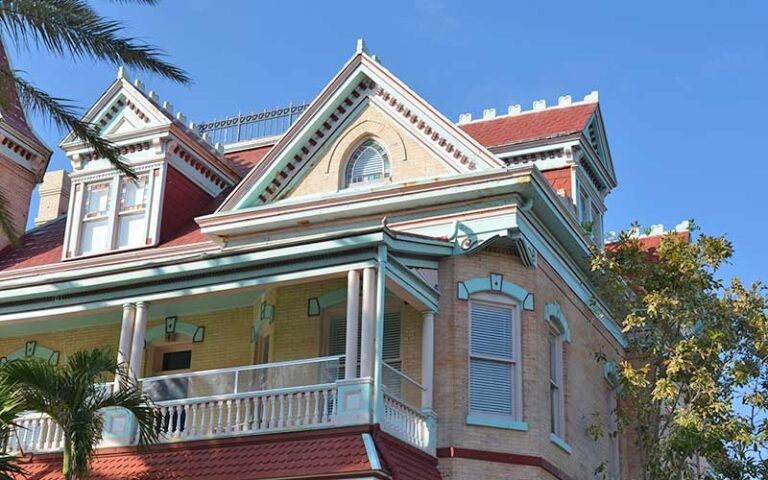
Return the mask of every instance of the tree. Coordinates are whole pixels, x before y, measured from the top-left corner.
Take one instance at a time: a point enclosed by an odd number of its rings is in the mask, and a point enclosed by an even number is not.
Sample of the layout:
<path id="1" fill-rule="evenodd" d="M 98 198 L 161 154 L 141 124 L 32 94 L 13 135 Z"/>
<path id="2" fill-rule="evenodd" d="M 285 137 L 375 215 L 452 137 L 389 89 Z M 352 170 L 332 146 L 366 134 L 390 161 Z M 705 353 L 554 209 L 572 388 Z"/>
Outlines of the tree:
<path id="1" fill-rule="evenodd" d="M 689 236 L 673 232 L 665 235 L 658 249 L 649 252 L 634 232 L 623 232 L 616 243 L 607 247 L 604 252 L 595 251 L 591 264 L 598 293 L 621 324 L 628 342 L 627 359 L 616 367 L 620 387 L 620 406 L 617 413 L 623 427 L 633 439 L 642 466 L 641 479 L 646 480 L 704 478 L 741 479 L 768 478 L 768 462 L 762 456 L 768 446 L 768 361 L 768 297 L 765 285 L 757 282 L 747 288 L 737 277 L 726 283 L 719 277 L 720 268 L 733 256 L 733 246 L 726 238 L 706 235 L 692 225 Z"/>
<path id="2" fill-rule="evenodd" d="M 105 18 L 97 13 L 86 0 L 0 0 L 0 34 L 16 45 L 17 49 L 28 51 L 33 48 L 45 50 L 54 55 L 70 57 L 74 60 L 91 59 L 129 66 L 182 83 L 189 83 L 190 79 L 184 71 L 162 60 L 162 52 L 155 48 L 123 35 L 124 25 L 117 21 Z M 94 125 L 82 121 L 78 110 L 70 100 L 50 95 L 25 78 L 19 70 L 10 70 L 7 65 L 0 67 L 0 109 L 8 108 L 17 95 L 26 111 L 37 113 L 49 119 L 62 130 L 71 131 L 91 147 L 97 156 L 106 158 L 120 170 L 133 178 L 133 173 L 127 165 L 120 161 L 119 152 L 110 142 L 100 137 Z M 15 232 L 12 223 L 12 212 L 8 211 L 5 194 L 0 190 L 0 228 L 11 241 L 15 243 L 19 232 Z M 113 0 L 122 3 L 157 4 L 159 0 Z"/>
<path id="3" fill-rule="evenodd" d="M 150 401 L 130 378 L 124 365 L 117 362 L 115 353 L 108 348 L 76 352 L 68 357 L 63 366 L 57 367 L 38 359 L 18 360 L 7 364 L 0 372 L 0 381 L 16 391 L 26 410 L 31 410 L 50 416 L 59 426 L 63 433 L 63 463 L 62 472 L 66 479 L 87 479 L 90 462 L 101 439 L 104 425 L 103 410 L 109 408 L 124 408 L 134 415 L 138 428 L 138 442 L 140 447 L 155 443 L 158 438 L 153 407 Z M 104 384 L 115 371 L 117 389 L 105 388 Z"/>
<path id="4" fill-rule="evenodd" d="M 7 454 L 5 449 L 15 426 L 14 421 L 24 409 L 23 404 L 19 398 L 9 386 L 2 386 L 0 389 L 0 480 L 13 480 L 19 475 L 23 475 L 24 471 L 17 463 L 17 457 Z"/>

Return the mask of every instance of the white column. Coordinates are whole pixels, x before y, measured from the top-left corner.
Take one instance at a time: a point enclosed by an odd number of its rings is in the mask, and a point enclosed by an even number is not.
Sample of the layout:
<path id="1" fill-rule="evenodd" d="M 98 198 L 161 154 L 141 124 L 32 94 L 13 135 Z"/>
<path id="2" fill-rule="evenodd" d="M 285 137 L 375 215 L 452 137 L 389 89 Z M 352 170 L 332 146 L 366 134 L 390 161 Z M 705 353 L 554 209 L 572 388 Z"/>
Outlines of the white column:
<path id="1" fill-rule="evenodd" d="M 135 380 L 139 379 L 142 374 L 142 367 L 146 329 L 149 303 L 145 302 L 138 302 L 136 305 L 136 310 L 134 326 L 134 334 L 131 348 L 129 369 L 131 377 Z"/>
<path id="2" fill-rule="evenodd" d="M 431 410 L 433 406 L 434 359 L 434 312 L 425 310 L 422 314 L 422 383 L 424 389 L 422 392 L 422 408 L 425 410 Z"/>
<path id="3" fill-rule="evenodd" d="M 376 299 L 376 284 L 375 269 L 366 267 L 363 271 L 362 317 L 361 356 L 360 377 L 372 377 L 374 372 L 375 345 L 376 317 L 375 319 L 376 309 L 375 301 Z"/>
<path id="4" fill-rule="evenodd" d="M 117 356 L 118 364 L 127 367 L 130 357 L 131 346 L 134 328 L 135 311 L 136 311 L 135 305 L 131 303 L 123 304 L 123 311 L 121 329 Z M 119 390 L 119 385 L 116 378 L 115 388 Z"/>
<path id="5" fill-rule="evenodd" d="M 350 270 L 348 274 L 347 303 L 346 320 L 345 379 L 352 379 L 357 378 L 358 326 L 359 312 L 360 273 L 358 270 Z"/>

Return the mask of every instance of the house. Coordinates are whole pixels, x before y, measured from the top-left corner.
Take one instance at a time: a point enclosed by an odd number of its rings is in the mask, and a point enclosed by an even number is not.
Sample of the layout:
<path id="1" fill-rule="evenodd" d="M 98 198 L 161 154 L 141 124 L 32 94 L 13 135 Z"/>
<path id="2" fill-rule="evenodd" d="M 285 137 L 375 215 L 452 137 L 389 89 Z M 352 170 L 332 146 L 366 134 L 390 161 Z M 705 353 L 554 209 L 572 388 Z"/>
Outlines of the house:
<path id="1" fill-rule="evenodd" d="M 603 248 L 604 198 L 618 185 L 596 91 L 577 101 L 563 95 L 553 107 L 540 100 L 528 111 L 515 104 L 503 116 L 488 108 L 478 120 L 465 113 L 455 124 L 402 82 L 359 42 L 356 53 L 311 103 L 195 125 L 138 80 L 130 81 L 122 70 L 85 116 L 118 148 L 137 178 L 124 175 L 72 134 L 59 145 L 71 162 L 71 173 L 45 172 L 50 151 L 36 138 L 20 113 L 2 114 L 0 169 L 19 171 L 11 184 L 22 192 L 8 196 L 14 212 L 26 212 L 34 185 L 43 179 L 37 226 L 0 254 L 0 363 L 33 356 L 55 364 L 79 349 L 111 346 L 156 405 L 162 444 L 137 453 L 132 420 L 120 411 L 107 411 L 103 444 L 94 461 L 92 478 L 244 478 L 543 479 L 630 478 L 630 450 L 616 431 L 613 365 L 624 357 L 625 338 L 589 283 L 586 264 L 591 248 Z M 26 453 L 32 478 L 59 478 L 61 433 L 49 419 L 31 412 L 8 447 Z M 609 360 L 605 365 L 594 360 L 599 351 Z"/>

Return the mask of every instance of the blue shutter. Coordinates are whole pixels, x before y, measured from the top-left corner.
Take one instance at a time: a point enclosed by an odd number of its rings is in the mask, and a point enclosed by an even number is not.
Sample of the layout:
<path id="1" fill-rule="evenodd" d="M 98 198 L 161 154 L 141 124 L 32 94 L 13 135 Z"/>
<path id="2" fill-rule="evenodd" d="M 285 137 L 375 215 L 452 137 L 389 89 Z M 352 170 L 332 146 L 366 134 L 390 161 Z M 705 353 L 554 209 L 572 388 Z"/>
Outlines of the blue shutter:
<path id="1" fill-rule="evenodd" d="M 512 416 L 514 412 L 513 362 L 514 358 L 513 343 L 513 307 L 472 302 L 470 306 L 471 349 L 470 356 L 470 408 L 472 412 L 506 416 Z"/>

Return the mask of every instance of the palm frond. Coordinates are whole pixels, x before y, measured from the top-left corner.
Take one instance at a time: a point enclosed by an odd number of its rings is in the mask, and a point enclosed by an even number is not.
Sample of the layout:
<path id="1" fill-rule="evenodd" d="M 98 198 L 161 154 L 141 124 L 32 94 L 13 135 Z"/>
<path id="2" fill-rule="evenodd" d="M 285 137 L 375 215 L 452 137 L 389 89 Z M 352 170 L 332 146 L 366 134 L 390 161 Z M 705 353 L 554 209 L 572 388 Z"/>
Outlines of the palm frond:
<path id="1" fill-rule="evenodd" d="M 26 472 L 19 463 L 19 458 L 15 456 L 11 455 L 0 454 L 0 480 L 18 480 L 19 477 L 26 478 Z"/>
<path id="2" fill-rule="evenodd" d="M 100 136 L 95 126 L 80 119 L 77 109 L 68 99 L 54 97 L 22 78 L 18 72 L 3 72 L 0 68 L 0 83 L 3 76 L 9 76 L 18 91 L 21 101 L 30 111 L 49 118 L 61 129 L 71 131 L 92 148 L 96 157 L 107 158 L 118 170 L 134 179 L 135 175 L 128 165 L 121 160 L 119 151 L 113 144 Z"/>
<path id="3" fill-rule="evenodd" d="M 153 402 L 141 392 L 141 387 L 130 379 L 126 365 L 120 365 L 116 374 L 119 388 L 114 391 L 105 392 L 99 397 L 98 409 L 113 408 L 124 408 L 133 414 L 136 420 L 138 429 L 138 443 L 140 447 L 145 447 L 158 442 L 158 431 L 156 427 L 156 412 Z"/>
<path id="4" fill-rule="evenodd" d="M 163 52 L 156 48 L 139 42 L 135 39 L 121 35 L 124 28 L 122 23 L 102 17 L 84 0 L 0 0 L 0 24 L 18 46 L 28 48 L 33 45 L 44 48 L 58 55 L 68 54 L 76 58 L 89 58 L 108 61 L 117 64 L 123 64 L 156 74 L 181 83 L 190 83 L 190 78 L 183 70 L 162 60 Z"/>
<path id="5" fill-rule="evenodd" d="M 151 6 L 155 6 L 159 4 L 161 0 L 108 0 L 112 3 L 121 4 L 139 4 Z"/>
<path id="6" fill-rule="evenodd" d="M 14 225 L 12 216 L 8 209 L 8 202 L 4 191 L 0 187 L 0 230 L 9 241 L 15 246 L 18 244 L 19 238 Z"/>

